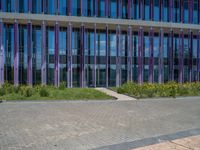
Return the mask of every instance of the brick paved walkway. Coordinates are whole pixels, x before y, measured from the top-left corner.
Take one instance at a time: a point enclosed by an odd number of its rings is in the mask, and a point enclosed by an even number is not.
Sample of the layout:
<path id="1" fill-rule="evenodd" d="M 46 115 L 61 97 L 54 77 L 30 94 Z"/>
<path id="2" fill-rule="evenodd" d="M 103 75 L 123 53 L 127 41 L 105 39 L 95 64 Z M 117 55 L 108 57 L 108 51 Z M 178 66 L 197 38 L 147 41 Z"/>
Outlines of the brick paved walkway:
<path id="1" fill-rule="evenodd" d="M 10 149 L 29 150 L 82 150 L 93 149 L 116 150 L 123 150 L 137 148 L 158 143 L 160 140 L 164 140 L 168 141 L 172 139 L 183 138 L 189 136 L 194 136 L 200 134 L 200 108 L 200 99 L 190 99 L 172 100 L 156 100 L 122 101 L 62 101 L 58 102 L 54 101 L 43 101 L 39 102 L 35 101 L 21 102 L 4 102 L 0 104 L 0 150 L 6 150 Z"/>

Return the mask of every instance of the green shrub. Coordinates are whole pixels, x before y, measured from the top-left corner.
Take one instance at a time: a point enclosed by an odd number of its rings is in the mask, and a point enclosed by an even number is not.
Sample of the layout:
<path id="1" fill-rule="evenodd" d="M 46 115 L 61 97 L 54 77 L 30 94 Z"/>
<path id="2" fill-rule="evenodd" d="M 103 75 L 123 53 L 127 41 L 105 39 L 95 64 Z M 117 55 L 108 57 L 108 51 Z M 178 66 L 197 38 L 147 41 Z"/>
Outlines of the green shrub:
<path id="1" fill-rule="evenodd" d="M 61 82 L 59 88 L 60 90 L 64 90 L 66 87 L 66 82 Z"/>
<path id="2" fill-rule="evenodd" d="M 6 93 L 5 89 L 4 88 L 0 88 L 0 96 L 4 96 Z"/>
<path id="3" fill-rule="evenodd" d="M 32 87 L 31 86 L 27 86 L 25 89 L 24 94 L 25 97 L 31 97 L 32 96 L 34 92 Z"/>
<path id="4" fill-rule="evenodd" d="M 41 88 L 39 93 L 41 97 L 48 97 L 49 95 L 49 94 L 48 90 L 44 87 Z"/>

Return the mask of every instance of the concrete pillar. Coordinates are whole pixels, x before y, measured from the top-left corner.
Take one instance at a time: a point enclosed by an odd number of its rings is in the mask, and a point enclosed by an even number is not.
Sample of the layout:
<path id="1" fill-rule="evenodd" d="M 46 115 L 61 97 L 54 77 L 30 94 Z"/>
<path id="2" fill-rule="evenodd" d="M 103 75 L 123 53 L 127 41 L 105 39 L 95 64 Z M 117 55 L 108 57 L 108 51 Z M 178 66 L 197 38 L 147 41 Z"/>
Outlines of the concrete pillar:
<path id="1" fill-rule="evenodd" d="M 132 37 L 132 28 L 130 25 L 128 28 L 128 33 L 127 31 L 128 35 L 127 33 L 128 39 L 127 43 L 128 41 L 128 49 L 127 64 L 127 79 L 128 81 L 132 81 L 132 75 L 133 77 L 132 70 L 132 55 L 133 51 L 132 53 L 133 48 L 132 41 L 133 40 Z"/>
<path id="2" fill-rule="evenodd" d="M 47 79 L 46 78 L 47 74 L 46 69 L 46 26 L 44 21 L 43 21 L 41 26 L 42 34 L 42 62 L 41 71 L 41 75 L 42 85 L 46 85 L 47 83 Z"/>
<path id="3" fill-rule="evenodd" d="M 85 87 L 85 83 L 84 85 L 85 81 L 85 53 L 84 55 L 85 47 L 85 43 L 84 45 L 85 41 L 85 27 L 82 23 L 81 28 L 81 42 L 80 49 L 81 47 L 80 58 L 80 85 L 81 87 Z"/>
<path id="4" fill-rule="evenodd" d="M 56 22 L 55 27 L 55 49 L 54 62 L 55 60 L 54 64 L 55 62 L 54 75 L 54 85 L 57 87 L 59 87 L 60 81 L 60 76 L 59 61 L 59 24 L 60 23 Z"/>
<path id="5" fill-rule="evenodd" d="M 4 51 L 3 38 L 4 38 L 3 31 L 3 22 L 1 18 L 0 21 L 0 86 L 4 84 Z"/>
<path id="6" fill-rule="evenodd" d="M 151 26 L 149 33 L 149 41 L 150 45 L 149 46 L 150 50 L 149 48 L 149 57 L 150 55 L 149 62 L 149 80 L 148 78 L 149 82 L 149 83 L 153 83 L 154 81 L 154 31 L 152 27 Z"/>
<path id="7" fill-rule="evenodd" d="M 96 57 L 97 54 L 96 49 L 96 24 L 94 24 L 94 60 L 93 73 L 93 86 L 96 87 L 96 67 L 97 69 L 96 62 L 97 62 Z"/>
<path id="8" fill-rule="evenodd" d="M 168 47 L 169 53 L 169 58 L 168 56 L 169 60 L 168 58 L 169 66 L 169 80 L 172 81 L 174 80 L 174 62 L 173 49 L 173 45 L 174 41 L 173 43 L 174 35 L 172 28 L 169 33 L 169 41 L 168 45 L 169 43 Z"/>
<path id="9" fill-rule="evenodd" d="M 72 62 L 73 64 L 72 59 L 72 24 L 70 23 L 68 24 L 67 35 L 67 71 L 68 69 L 67 74 L 68 74 L 67 77 L 67 84 L 68 88 L 72 88 L 73 84 L 71 83 L 73 83 L 72 68 Z"/>
<path id="10" fill-rule="evenodd" d="M 128 19 L 131 19 L 132 17 L 131 13 L 132 7 L 132 1 L 130 0 L 128 0 L 128 5 L 127 3 L 128 7 L 127 5 L 128 11 Z"/>
<path id="11" fill-rule="evenodd" d="M 28 32 L 27 37 L 27 42 L 28 54 L 28 58 L 27 63 L 28 61 L 27 76 L 27 83 L 28 85 L 32 85 L 32 49 L 33 51 L 32 44 L 32 25 L 31 21 L 29 21 L 27 27 L 27 34 Z"/>
<path id="12" fill-rule="evenodd" d="M 193 55 L 192 57 L 193 51 L 193 34 L 191 30 L 190 30 L 188 35 L 188 39 L 189 51 L 189 65 L 188 63 L 189 71 L 189 82 L 192 82 L 192 76 L 193 72 L 192 74 L 193 59 Z"/>
<path id="13" fill-rule="evenodd" d="M 121 84 L 121 60 L 120 56 L 121 48 L 121 31 L 120 26 L 117 26 L 116 31 L 116 39 L 117 37 L 116 42 L 117 51 L 116 56 L 116 85 L 118 88 Z"/>
<path id="14" fill-rule="evenodd" d="M 14 85 L 17 86 L 19 85 L 19 45 L 18 47 L 19 41 L 19 35 L 18 24 L 17 20 L 15 20 L 14 25 Z"/>
<path id="15" fill-rule="evenodd" d="M 164 33 L 162 27 L 159 32 L 159 49 L 158 64 L 158 81 L 159 83 L 163 83 L 164 82 L 163 78 L 164 80 L 164 69 L 162 68 L 164 68 L 163 64 L 164 66 L 163 62 L 164 64 L 163 60 L 163 56 L 164 46 Z"/>
<path id="16" fill-rule="evenodd" d="M 174 4 L 174 0 L 169 0 L 169 21 L 172 22 L 173 22 L 173 16 Z"/>
<path id="17" fill-rule="evenodd" d="M 143 43 L 144 39 L 142 38 L 144 38 L 144 34 L 143 27 L 140 27 L 138 33 L 138 83 L 141 84 L 143 83 Z"/>
<path id="18" fill-rule="evenodd" d="M 180 22 L 183 23 L 184 23 L 184 0 L 180 0 Z"/>
<path id="19" fill-rule="evenodd" d="M 184 75 L 183 74 L 184 70 L 183 72 L 184 58 L 183 60 L 184 56 L 183 54 L 184 48 L 184 34 L 182 29 L 181 28 L 179 35 L 179 55 L 178 53 L 179 59 L 178 58 L 179 62 L 179 78 L 178 76 L 179 80 L 179 83 L 183 83 L 184 82 L 183 79 Z"/>
<path id="20" fill-rule="evenodd" d="M 143 20 L 144 18 L 144 14 L 143 16 L 144 9 L 143 11 L 144 7 L 144 0 L 139 0 L 139 19 Z"/>
<path id="21" fill-rule="evenodd" d="M 108 17 L 109 15 L 109 0 L 105 0 L 105 17 Z"/>
<path id="22" fill-rule="evenodd" d="M 106 25 L 106 87 L 108 87 L 108 82 L 109 72 L 108 67 L 109 69 L 109 61 L 108 63 L 109 59 L 109 49 L 108 48 L 109 42 L 108 38 L 109 34 L 108 25 Z"/>

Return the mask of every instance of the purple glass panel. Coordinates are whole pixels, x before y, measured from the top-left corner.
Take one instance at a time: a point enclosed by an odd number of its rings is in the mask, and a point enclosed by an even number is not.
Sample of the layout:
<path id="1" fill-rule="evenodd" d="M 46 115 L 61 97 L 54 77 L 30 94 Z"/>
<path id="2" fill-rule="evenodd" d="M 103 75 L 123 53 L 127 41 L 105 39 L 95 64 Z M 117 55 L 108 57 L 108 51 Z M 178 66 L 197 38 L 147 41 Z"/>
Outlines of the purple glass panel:
<path id="1" fill-rule="evenodd" d="M 183 62 L 184 64 L 183 59 L 184 55 L 183 57 L 184 42 L 184 34 L 182 29 L 181 28 L 179 35 L 179 55 L 178 53 L 179 57 L 179 83 L 183 83 L 183 64 L 184 66 Z"/>
<path id="2" fill-rule="evenodd" d="M 132 81 L 132 46 L 133 48 L 132 41 L 132 29 L 130 25 L 128 28 L 128 33 L 127 31 L 128 35 L 127 34 L 128 38 L 128 42 L 127 40 L 128 44 L 128 53 L 127 64 L 128 66 L 127 69 L 128 67 L 127 72 L 127 77 L 128 81 Z"/>
<path id="3" fill-rule="evenodd" d="M 131 19 L 131 14 L 132 4 L 131 0 L 128 0 L 128 5 L 127 3 L 128 7 L 127 5 L 128 11 L 128 19 Z"/>
<path id="4" fill-rule="evenodd" d="M 164 11 L 163 6 L 163 0 L 159 0 L 159 10 L 160 8 L 159 15 L 159 21 L 162 21 L 163 19 L 163 9 Z"/>
<path id="5" fill-rule="evenodd" d="M 19 82 L 19 67 L 18 69 L 19 65 L 19 45 L 18 47 L 19 41 L 19 36 L 18 38 L 19 34 L 18 27 L 18 23 L 15 19 L 14 26 L 14 85 L 17 86 L 18 86 Z"/>
<path id="6" fill-rule="evenodd" d="M 3 33 L 3 23 L 1 19 L 0 22 L 0 85 L 4 84 L 4 51 L 3 38 L 4 38 Z"/>
<path id="7" fill-rule="evenodd" d="M 184 21 L 184 1 L 182 0 L 180 0 L 180 20 L 182 24 Z"/>
<path id="8" fill-rule="evenodd" d="M 68 10 L 68 14 L 67 12 L 68 16 L 71 16 L 71 1 L 73 0 L 69 0 L 67 1 L 68 3 L 67 2 Z"/>
<path id="9" fill-rule="evenodd" d="M 150 16 L 150 20 L 152 20 L 153 22 L 154 18 L 154 0 L 150 0 L 150 14 L 149 12 Z"/>
<path id="10" fill-rule="evenodd" d="M 28 32 L 27 31 L 28 35 L 27 40 L 28 54 L 28 62 L 27 77 L 27 83 L 28 85 L 32 85 L 32 24 L 30 21 L 27 26 Z"/>
<path id="11" fill-rule="evenodd" d="M 72 73 L 72 40 L 71 42 L 72 38 L 72 24 L 70 23 L 68 24 L 68 28 L 67 43 L 68 43 L 67 46 L 67 58 L 68 56 L 67 63 L 67 71 L 68 69 L 67 74 L 68 72 L 67 79 L 68 77 L 67 82 L 69 88 L 72 87 L 72 79 L 73 81 L 72 76 L 73 78 Z"/>
<path id="12" fill-rule="evenodd" d="M 41 26 L 42 32 L 42 62 L 41 71 L 42 85 L 46 85 L 47 81 L 46 76 L 46 26 L 44 21 L 43 21 Z"/>
<path id="13" fill-rule="evenodd" d="M 150 48 L 149 53 L 150 58 L 149 59 L 149 83 L 153 83 L 155 81 L 153 80 L 154 74 L 153 76 L 154 68 L 154 42 L 153 44 L 154 40 L 154 33 L 153 28 L 150 28 L 149 37 Z"/>
<path id="14" fill-rule="evenodd" d="M 159 37 L 159 54 L 158 58 L 159 56 L 158 61 L 158 81 L 159 83 L 163 83 L 163 56 L 164 44 L 163 46 L 164 42 L 164 35 L 162 27 L 160 30 Z"/>
<path id="15" fill-rule="evenodd" d="M 54 82 L 55 86 L 57 86 L 58 88 L 60 80 L 58 79 L 60 79 L 59 72 L 59 24 L 60 23 L 56 22 L 55 27 L 55 52 L 54 59 L 55 63 L 54 74 Z"/>
<path id="16" fill-rule="evenodd" d="M 173 22 L 173 16 L 174 4 L 174 0 L 169 0 L 169 21 L 172 22 Z"/>

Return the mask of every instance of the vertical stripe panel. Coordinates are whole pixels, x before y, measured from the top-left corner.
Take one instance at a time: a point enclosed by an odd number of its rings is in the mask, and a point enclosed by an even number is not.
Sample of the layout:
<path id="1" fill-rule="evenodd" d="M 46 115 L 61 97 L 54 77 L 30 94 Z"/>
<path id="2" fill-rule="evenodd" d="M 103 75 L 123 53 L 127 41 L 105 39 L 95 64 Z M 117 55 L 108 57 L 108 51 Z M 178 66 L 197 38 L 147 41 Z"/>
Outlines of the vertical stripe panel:
<path id="1" fill-rule="evenodd" d="M 41 26 L 42 32 L 42 66 L 41 71 L 42 85 L 46 85 L 47 84 L 46 73 L 46 26 L 44 21 L 43 21 Z"/>
<path id="2" fill-rule="evenodd" d="M 67 53 L 68 51 L 67 55 L 68 59 L 67 60 L 67 70 L 68 68 L 67 74 L 68 72 L 67 79 L 68 77 L 67 81 L 68 87 L 71 88 L 72 86 L 73 77 L 72 76 L 72 40 L 71 42 L 72 38 L 72 24 L 70 23 L 68 24 L 68 28 L 67 33 L 68 31 L 67 40 Z"/>
<path id="3" fill-rule="evenodd" d="M 4 51 L 3 38 L 4 38 L 3 33 L 3 22 L 1 18 L 0 21 L 0 85 L 4 84 Z"/>
<path id="4" fill-rule="evenodd" d="M 183 64 L 184 66 L 183 61 L 183 55 L 184 41 L 184 34 L 182 29 L 181 28 L 179 35 L 179 55 L 178 53 L 179 57 L 179 83 L 183 83 Z"/>
<path id="5" fill-rule="evenodd" d="M 55 62 L 54 75 L 54 82 L 55 86 L 57 86 L 58 88 L 60 80 L 58 79 L 60 78 L 59 73 L 59 24 L 60 23 L 56 22 L 55 27 L 54 31 L 55 29 L 55 49 L 54 62 L 55 60 L 54 64 Z"/>
<path id="6" fill-rule="evenodd" d="M 150 48 L 149 53 L 150 58 L 149 59 L 149 83 L 153 83 L 155 81 L 153 80 L 154 74 L 153 76 L 154 68 L 154 42 L 153 44 L 154 40 L 154 33 L 153 28 L 150 28 L 149 37 Z"/>
<path id="7" fill-rule="evenodd" d="M 109 53 L 108 45 L 109 43 L 108 38 L 109 34 L 108 25 L 106 25 L 106 87 L 108 87 L 108 75 L 109 77 L 108 72 L 108 67 L 109 63 L 108 65 L 108 61 L 109 55 L 108 57 Z"/>
<path id="8" fill-rule="evenodd" d="M 28 33 L 27 43 L 28 51 L 28 58 L 27 63 L 28 61 L 27 77 L 27 81 L 28 85 L 32 85 L 32 24 L 33 23 L 29 22 L 27 27 L 28 31 L 27 33 Z"/>
<path id="9" fill-rule="evenodd" d="M 158 58 L 159 56 L 158 61 L 158 81 L 159 83 L 163 83 L 164 76 L 163 78 L 164 75 L 163 72 L 164 71 L 163 66 L 163 58 L 164 44 L 164 35 L 162 27 L 159 32 L 159 54 Z"/>
<path id="10" fill-rule="evenodd" d="M 19 41 L 19 36 L 18 38 L 19 34 L 18 27 L 18 23 L 15 19 L 14 26 L 14 85 L 17 86 L 18 86 L 19 82 L 19 45 L 18 47 Z"/>
<path id="11" fill-rule="evenodd" d="M 96 24 L 94 24 L 94 62 L 93 75 L 93 84 L 95 88 L 96 86 Z"/>

